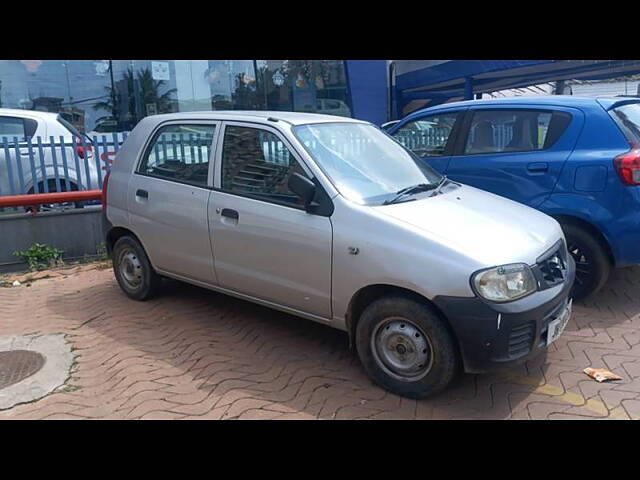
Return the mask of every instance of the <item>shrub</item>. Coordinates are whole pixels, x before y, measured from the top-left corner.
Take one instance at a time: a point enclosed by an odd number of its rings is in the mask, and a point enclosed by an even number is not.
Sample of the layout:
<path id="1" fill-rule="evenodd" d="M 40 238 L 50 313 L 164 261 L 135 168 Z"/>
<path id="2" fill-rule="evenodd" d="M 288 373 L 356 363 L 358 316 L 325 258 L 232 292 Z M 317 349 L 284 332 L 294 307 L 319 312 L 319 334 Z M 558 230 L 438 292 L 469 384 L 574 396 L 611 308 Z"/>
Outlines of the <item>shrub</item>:
<path id="1" fill-rule="evenodd" d="M 32 271 L 53 267 L 63 263 L 61 256 L 63 251 L 51 246 L 43 244 L 35 243 L 25 250 L 13 252 L 13 255 L 20 258 L 27 263 Z"/>

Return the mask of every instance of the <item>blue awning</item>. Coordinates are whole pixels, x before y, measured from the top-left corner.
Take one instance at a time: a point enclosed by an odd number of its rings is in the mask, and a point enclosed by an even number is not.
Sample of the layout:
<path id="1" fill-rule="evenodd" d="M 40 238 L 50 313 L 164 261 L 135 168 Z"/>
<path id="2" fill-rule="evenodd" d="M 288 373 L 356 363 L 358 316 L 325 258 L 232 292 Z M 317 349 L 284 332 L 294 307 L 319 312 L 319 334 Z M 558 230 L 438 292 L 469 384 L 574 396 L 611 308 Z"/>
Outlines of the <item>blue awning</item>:
<path id="1" fill-rule="evenodd" d="M 595 80 L 618 77 L 640 73 L 640 61 L 634 60 L 459 60 L 437 61 L 411 61 L 397 60 L 395 64 L 395 96 L 399 113 L 410 102 L 417 99 L 428 100 L 430 105 L 458 99 L 472 99 L 474 94 L 492 92 L 500 90 L 525 87 L 554 81 L 575 79 L 580 80 Z"/>

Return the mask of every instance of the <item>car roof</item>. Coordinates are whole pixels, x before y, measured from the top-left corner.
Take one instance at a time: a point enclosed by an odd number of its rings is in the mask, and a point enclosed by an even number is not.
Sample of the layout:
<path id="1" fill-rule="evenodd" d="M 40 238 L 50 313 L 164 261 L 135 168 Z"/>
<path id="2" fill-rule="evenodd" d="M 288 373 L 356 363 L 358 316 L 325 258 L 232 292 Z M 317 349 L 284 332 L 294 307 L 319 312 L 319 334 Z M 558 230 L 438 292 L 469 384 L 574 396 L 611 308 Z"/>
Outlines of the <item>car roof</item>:
<path id="1" fill-rule="evenodd" d="M 284 121 L 292 125 L 298 125 L 320 123 L 338 122 L 357 123 L 368 123 L 363 121 L 347 117 L 314 113 L 281 111 L 269 111 L 239 110 L 227 111 L 219 110 L 217 111 L 206 111 L 184 112 L 157 115 L 150 117 L 159 122 L 163 121 L 199 118 L 215 120 L 232 120 L 247 121 L 272 122 L 268 119 L 276 119 L 280 121 Z"/>
<path id="2" fill-rule="evenodd" d="M 412 114 L 429 110 L 463 107 L 483 105 L 501 105 L 530 104 L 581 107 L 591 107 L 600 105 L 607 109 L 617 104 L 635 102 L 640 102 L 640 97 L 585 97 L 569 95 L 541 95 L 539 96 L 519 96 L 484 99 L 470 100 L 447 103 L 425 108 L 411 113 Z"/>
<path id="3" fill-rule="evenodd" d="M 26 117 L 30 117 L 39 118 L 45 120 L 54 120 L 58 117 L 58 113 L 50 112 L 46 112 L 34 110 L 16 109 L 0 108 L 0 117 L 5 115 L 10 116 Z"/>

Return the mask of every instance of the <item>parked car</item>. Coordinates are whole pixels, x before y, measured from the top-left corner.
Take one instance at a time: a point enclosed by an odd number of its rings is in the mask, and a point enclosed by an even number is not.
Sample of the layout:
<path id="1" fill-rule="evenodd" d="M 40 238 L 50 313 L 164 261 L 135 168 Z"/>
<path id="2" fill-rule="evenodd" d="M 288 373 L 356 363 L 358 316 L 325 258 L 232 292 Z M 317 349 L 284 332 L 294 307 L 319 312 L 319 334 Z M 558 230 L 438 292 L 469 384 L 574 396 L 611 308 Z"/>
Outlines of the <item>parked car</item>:
<path id="1" fill-rule="evenodd" d="M 412 397 L 423 397 L 443 389 L 461 366 L 468 372 L 487 371 L 537 355 L 560 335 L 571 313 L 569 294 L 576 270 L 559 224 L 551 217 L 507 199 L 446 179 L 371 123 L 316 114 L 281 112 L 217 112 L 182 113 L 146 117 L 135 127 L 119 151 L 103 188 L 104 222 L 107 250 L 112 255 L 115 278 L 126 295 L 140 301 L 156 294 L 163 276 L 177 279 L 307 318 L 348 332 L 368 375 L 390 391 Z M 202 155 L 192 153 L 207 146 Z"/>
<path id="2" fill-rule="evenodd" d="M 76 190 L 88 187 L 99 188 L 98 168 L 93 157 L 93 149 L 91 140 L 80 133 L 77 129 L 58 114 L 54 113 L 26 110 L 0 109 L 0 195 L 25 194 Z M 66 159 L 66 171 L 62 159 Z"/>
<path id="3" fill-rule="evenodd" d="M 332 99 L 318 98 L 316 101 L 316 112 L 328 115 L 332 115 L 349 117 L 351 116 L 351 112 L 347 104 L 340 100 L 336 99 Z"/>
<path id="4" fill-rule="evenodd" d="M 599 290 L 607 280 L 611 267 L 621 267 L 640 263 L 640 116 L 640 98 L 584 98 L 568 96 L 541 96 L 480 100 L 450 103 L 414 112 L 389 129 L 390 134 L 439 172 L 453 180 L 503 196 L 540 210 L 557 219 L 563 227 L 569 250 L 577 263 L 576 281 L 573 294 L 579 299 Z M 415 125 L 427 125 L 428 129 L 416 131 Z M 445 134 L 435 135 L 436 127 Z"/>

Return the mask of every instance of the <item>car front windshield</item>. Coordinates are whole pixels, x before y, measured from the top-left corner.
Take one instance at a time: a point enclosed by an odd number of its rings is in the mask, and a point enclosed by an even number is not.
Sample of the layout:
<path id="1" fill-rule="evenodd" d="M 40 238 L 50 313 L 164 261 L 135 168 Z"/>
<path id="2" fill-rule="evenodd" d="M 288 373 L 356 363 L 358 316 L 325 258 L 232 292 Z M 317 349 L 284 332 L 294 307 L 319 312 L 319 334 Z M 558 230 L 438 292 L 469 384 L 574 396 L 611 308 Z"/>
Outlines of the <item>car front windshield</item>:
<path id="1" fill-rule="evenodd" d="M 336 122 L 304 125 L 293 127 L 294 134 L 341 194 L 350 200 L 363 205 L 378 205 L 393 199 L 402 190 L 418 185 L 437 185 L 443 177 L 382 131 L 369 124 Z"/>

